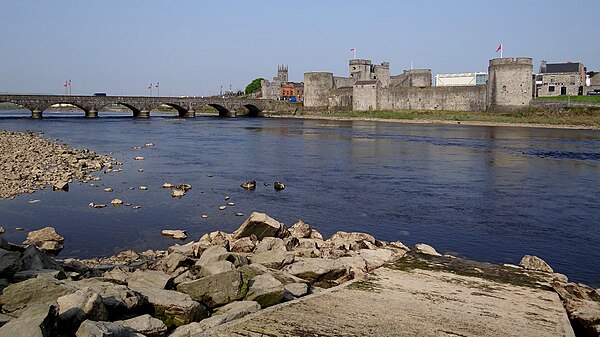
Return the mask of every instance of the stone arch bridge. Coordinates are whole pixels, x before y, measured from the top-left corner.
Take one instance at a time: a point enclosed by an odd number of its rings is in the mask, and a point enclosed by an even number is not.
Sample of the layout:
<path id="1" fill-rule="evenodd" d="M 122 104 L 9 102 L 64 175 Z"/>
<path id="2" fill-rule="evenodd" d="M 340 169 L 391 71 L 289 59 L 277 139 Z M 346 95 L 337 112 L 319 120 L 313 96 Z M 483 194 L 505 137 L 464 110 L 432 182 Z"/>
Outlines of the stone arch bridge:
<path id="1" fill-rule="evenodd" d="M 116 104 L 129 108 L 133 112 L 133 117 L 146 118 L 150 116 L 150 111 L 164 105 L 174 108 L 180 117 L 195 117 L 197 111 L 211 107 L 222 117 L 230 117 L 243 116 L 256 117 L 271 113 L 292 113 L 298 110 L 302 104 L 285 101 L 237 98 L 201 97 L 154 97 L 132 96 L 72 96 L 50 95 L 0 95 L 0 103 L 13 103 L 28 109 L 32 112 L 32 118 L 41 118 L 44 111 L 56 104 L 70 104 L 84 111 L 86 117 L 98 117 L 98 111 L 106 107 Z"/>

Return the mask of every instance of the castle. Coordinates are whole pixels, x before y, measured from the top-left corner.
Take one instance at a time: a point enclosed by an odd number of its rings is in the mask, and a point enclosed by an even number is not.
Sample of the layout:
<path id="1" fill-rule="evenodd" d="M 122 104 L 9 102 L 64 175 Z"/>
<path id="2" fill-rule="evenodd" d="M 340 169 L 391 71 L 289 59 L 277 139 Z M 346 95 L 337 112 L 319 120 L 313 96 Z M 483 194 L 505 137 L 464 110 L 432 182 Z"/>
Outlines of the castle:
<path id="1" fill-rule="evenodd" d="M 346 111 L 391 110 L 439 110 L 462 111 L 514 111 L 530 105 L 534 88 L 532 58 L 497 58 L 489 61 L 488 80 L 484 85 L 464 86 L 432 87 L 431 69 L 417 69 L 405 70 L 403 74 L 390 77 L 389 62 L 384 62 L 379 65 L 372 64 L 370 60 L 352 59 L 349 63 L 350 77 L 338 77 L 329 72 L 308 72 L 304 74 L 304 102 L 305 110 L 322 111 Z"/>
<path id="2" fill-rule="evenodd" d="M 304 86 L 303 83 L 291 82 L 288 79 L 288 67 L 283 65 L 279 65 L 277 75 L 272 81 L 264 80 L 261 81 L 261 99 L 279 100 L 302 101 L 303 97 Z"/>

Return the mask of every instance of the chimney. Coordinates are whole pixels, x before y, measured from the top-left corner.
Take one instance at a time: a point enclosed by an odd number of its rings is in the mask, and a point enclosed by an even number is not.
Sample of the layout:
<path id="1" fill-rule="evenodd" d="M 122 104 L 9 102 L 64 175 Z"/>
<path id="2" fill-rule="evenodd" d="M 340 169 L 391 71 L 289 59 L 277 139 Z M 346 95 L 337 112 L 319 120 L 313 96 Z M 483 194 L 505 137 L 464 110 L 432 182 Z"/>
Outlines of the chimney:
<path id="1" fill-rule="evenodd" d="M 543 60 L 540 63 L 540 73 L 546 73 L 547 67 L 547 61 Z"/>

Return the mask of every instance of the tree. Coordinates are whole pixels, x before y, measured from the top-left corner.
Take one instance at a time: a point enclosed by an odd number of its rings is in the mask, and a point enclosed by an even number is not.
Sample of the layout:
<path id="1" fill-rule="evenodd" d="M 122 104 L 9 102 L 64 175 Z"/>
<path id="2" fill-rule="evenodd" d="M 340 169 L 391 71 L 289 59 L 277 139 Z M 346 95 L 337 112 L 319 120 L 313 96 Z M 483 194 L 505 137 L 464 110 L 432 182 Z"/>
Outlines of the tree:
<path id="1" fill-rule="evenodd" d="M 245 94 L 251 94 L 261 89 L 261 81 L 265 79 L 261 78 L 255 78 L 251 83 L 246 86 L 245 90 Z"/>

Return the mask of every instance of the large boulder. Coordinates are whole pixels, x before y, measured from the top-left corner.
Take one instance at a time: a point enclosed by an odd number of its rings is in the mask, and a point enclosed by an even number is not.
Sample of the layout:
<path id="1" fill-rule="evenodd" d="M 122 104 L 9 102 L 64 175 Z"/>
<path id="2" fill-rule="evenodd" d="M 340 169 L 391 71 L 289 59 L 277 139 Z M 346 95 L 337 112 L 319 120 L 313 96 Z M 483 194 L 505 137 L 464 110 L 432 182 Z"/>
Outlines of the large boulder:
<path id="1" fill-rule="evenodd" d="M 10 278 L 17 272 L 21 269 L 21 253 L 5 250 L 0 248 L 0 278 Z"/>
<path id="2" fill-rule="evenodd" d="M 8 322 L 0 328 L 0 336 L 13 337 L 23 336 L 32 337 L 42 337 L 55 336 L 58 325 L 58 309 L 56 305 L 40 304 L 36 304 L 29 307 L 19 318 L 13 319 Z"/>
<path id="3" fill-rule="evenodd" d="M 238 239 L 255 235 L 258 240 L 261 240 L 266 237 L 283 237 L 288 233 L 285 225 L 263 213 L 253 212 L 246 220 L 233 234 L 233 239 Z"/>
<path id="4" fill-rule="evenodd" d="M 203 251 L 198 260 L 195 264 L 197 266 L 203 266 L 209 263 L 215 262 L 221 260 L 221 257 L 229 254 L 228 250 L 222 246 L 213 246 Z"/>
<path id="5" fill-rule="evenodd" d="M 168 255 L 163 261 L 163 271 L 171 276 L 179 267 L 189 267 L 194 265 L 194 261 L 188 256 L 178 252 L 173 252 Z"/>
<path id="6" fill-rule="evenodd" d="M 255 237 L 244 237 L 234 241 L 230 248 L 232 252 L 245 253 L 252 253 L 256 247 L 256 241 L 257 241 Z"/>
<path id="7" fill-rule="evenodd" d="M 129 274 L 126 280 L 128 285 L 131 289 L 144 288 L 148 288 L 169 289 L 173 287 L 173 278 L 161 271 L 153 270 L 137 270 L 133 273 Z"/>
<path id="8" fill-rule="evenodd" d="M 259 242 L 258 242 L 256 246 L 255 253 L 259 253 L 276 250 L 281 251 L 287 251 L 286 243 L 280 238 L 270 237 L 266 237 Z"/>
<path id="9" fill-rule="evenodd" d="M 261 307 L 256 301 L 236 301 L 216 309 L 213 316 L 198 323 L 194 323 L 177 328 L 169 337 L 195 337 L 210 329 L 258 311 Z"/>
<path id="10" fill-rule="evenodd" d="M 192 299 L 189 295 L 177 291 L 154 288 L 135 288 L 135 291 L 139 292 L 145 296 L 150 304 L 153 308 L 153 316 L 163 321 L 167 327 L 180 326 L 199 321 L 209 316 L 209 313 L 205 307 Z"/>
<path id="11" fill-rule="evenodd" d="M 252 279 L 248 283 L 248 291 L 245 300 L 258 302 L 263 308 L 271 306 L 280 303 L 284 295 L 284 285 L 274 277 L 268 273 L 259 275 Z"/>
<path id="12" fill-rule="evenodd" d="M 85 320 L 80 326 L 76 333 L 76 337 L 132 337 L 136 336 L 135 332 L 119 324 L 111 322 L 97 321 Z"/>
<path id="13" fill-rule="evenodd" d="M 284 296 L 289 295 L 293 296 L 292 297 L 292 298 L 296 298 L 304 296 L 308 293 L 308 288 L 307 284 L 303 283 L 291 283 L 284 286 L 285 293 Z"/>
<path id="14" fill-rule="evenodd" d="M 62 243 L 64 243 L 64 237 L 60 236 L 53 227 L 46 227 L 39 230 L 29 232 L 27 238 L 22 244 L 29 245 L 34 245 L 43 250 L 48 251 L 54 252 L 59 251 L 63 249 Z"/>
<path id="15" fill-rule="evenodd" d="M 220 231 L 217 231 L 205 234 L 200 238 L 198 245 L 212 246 L 217 245 L 222 246 L 228 249 L 230 241 L 232 241 L 232 234 L 227 233 Z"/>
<path id="16" fill-rule="evenodd" d="M 57 299 L 57 303 L 59 307 L 59 316 L 61 320 L 71 326 L 78 326 L 86 319 L 101 321 L 108 319 L 108 312 L 100 295 L 89 288 L 86 288 L 67 295 L 62 296 Z"/>
<path id="17" fill-rule="evenodd" d="M 223 272 L 235 270 L 235 266 L 231 262 L 224 260 L 220 260 L 222 261 L 217 261 L 208 263 L 201 267 L 199 275 L 200 278 L 218 274 Z"/>
<path id="18" fill-rule="evenodd" d="M 283 270 L 293 275 L 303 279 L 311 283 L 322 281 L 326 281 L 335 280 L 342 276 L 346 273 L 346 269 L 343 264 L 336 260 L 313 258 L 306 258 L 285 267 Z"/>
<path id="19" fill-rule="evenodd" d="M 0 296 L 0 304 L 4 312 L 10 313 L 13 316 L 20 316 L 24 309 L 36 304 L 47 304 L 55 301 L 60 297 L 77 291 L 74 287 L 56 279 L 43 277 L 41 278 L 34 278 L 21 282 L 12 284 L 5 288 Z"/>
<path id="20" fill-rule="evenodd" d="M 109 320 L 124 319 L 151 312 L 152 309 L 149 305 L 147 298 L 140 293 L 130 289 L 126 286 L 104 281 L 101 279 L 91 278 L 78 281 L 73 284 L 81 289 L 89 288 L 100 295 L 104 305 L 107 309 L 109 314 Z"/>
<path id="21" fill-rule="evenodd" d="M 382 266 L 388 262 L 392 261 L 396 257 L 393 251 L 386 249 L 360 249 L 359 252 L 359 256 L 365 261 L 366 265 L 367 271 L 371 271 Z"/>
<path id="22" fill-rule="evenodd" d="M 114 322 L 124 327 L 134 331 L 142 334 L 148 337 L 163 337 L 167 331 L 167 327 L 161 320 L 154 318 L 147 314 L 141 316 L 135 317 L 127 320 Z"/>
<path id="23" fill-rule="evenodd" d="M 536 256 L 525 255 L 521 260 L 519 264 L 519 265 L 528 270 L 540 271 L 548 273 L 552 273 L 554 272 L 552 268 L 543 260 L 540 258 Z"/>
<path id="24" fill-rule="evenodd" d="M 177 286 L 177 291 L 190 295 L 192 299 L 201 303 L 210 308 L 212 308 L 229 303 L 244 297 L 246 290 L 241 274 L 238 270 L 233 270 L 191 281 L 182 283 Z"/>
<path id="25" fill-rule="evenodd" d="M 39 270 L 48 269 L 64 271 L 64 269 L 52 258 L 42 251 L 41 251 L 35 246 L 31 245 L 27 247 L 23 253 L 21 260 L 22 270 Z"/>
<path id="26" fill-rule="evenodd" d="M 310 225 L 306 224 L 301 220 L 297 220 L 289 229 L 289 231 L 292 237 L 295 237 L 299 239 L 302 238 L 309 238 L 311 234 L 311 229 Z"/>
<path id="27" fill-rule="evenodd" d="M 268 268 L 275 269 L 279 269 L 285 266 L 294 262 L 295 256 L 293 253 L 288 252 L 285 250 L 273 250 L 255 254 L 249 257 L 252 264 L 261 264 Z"/>

